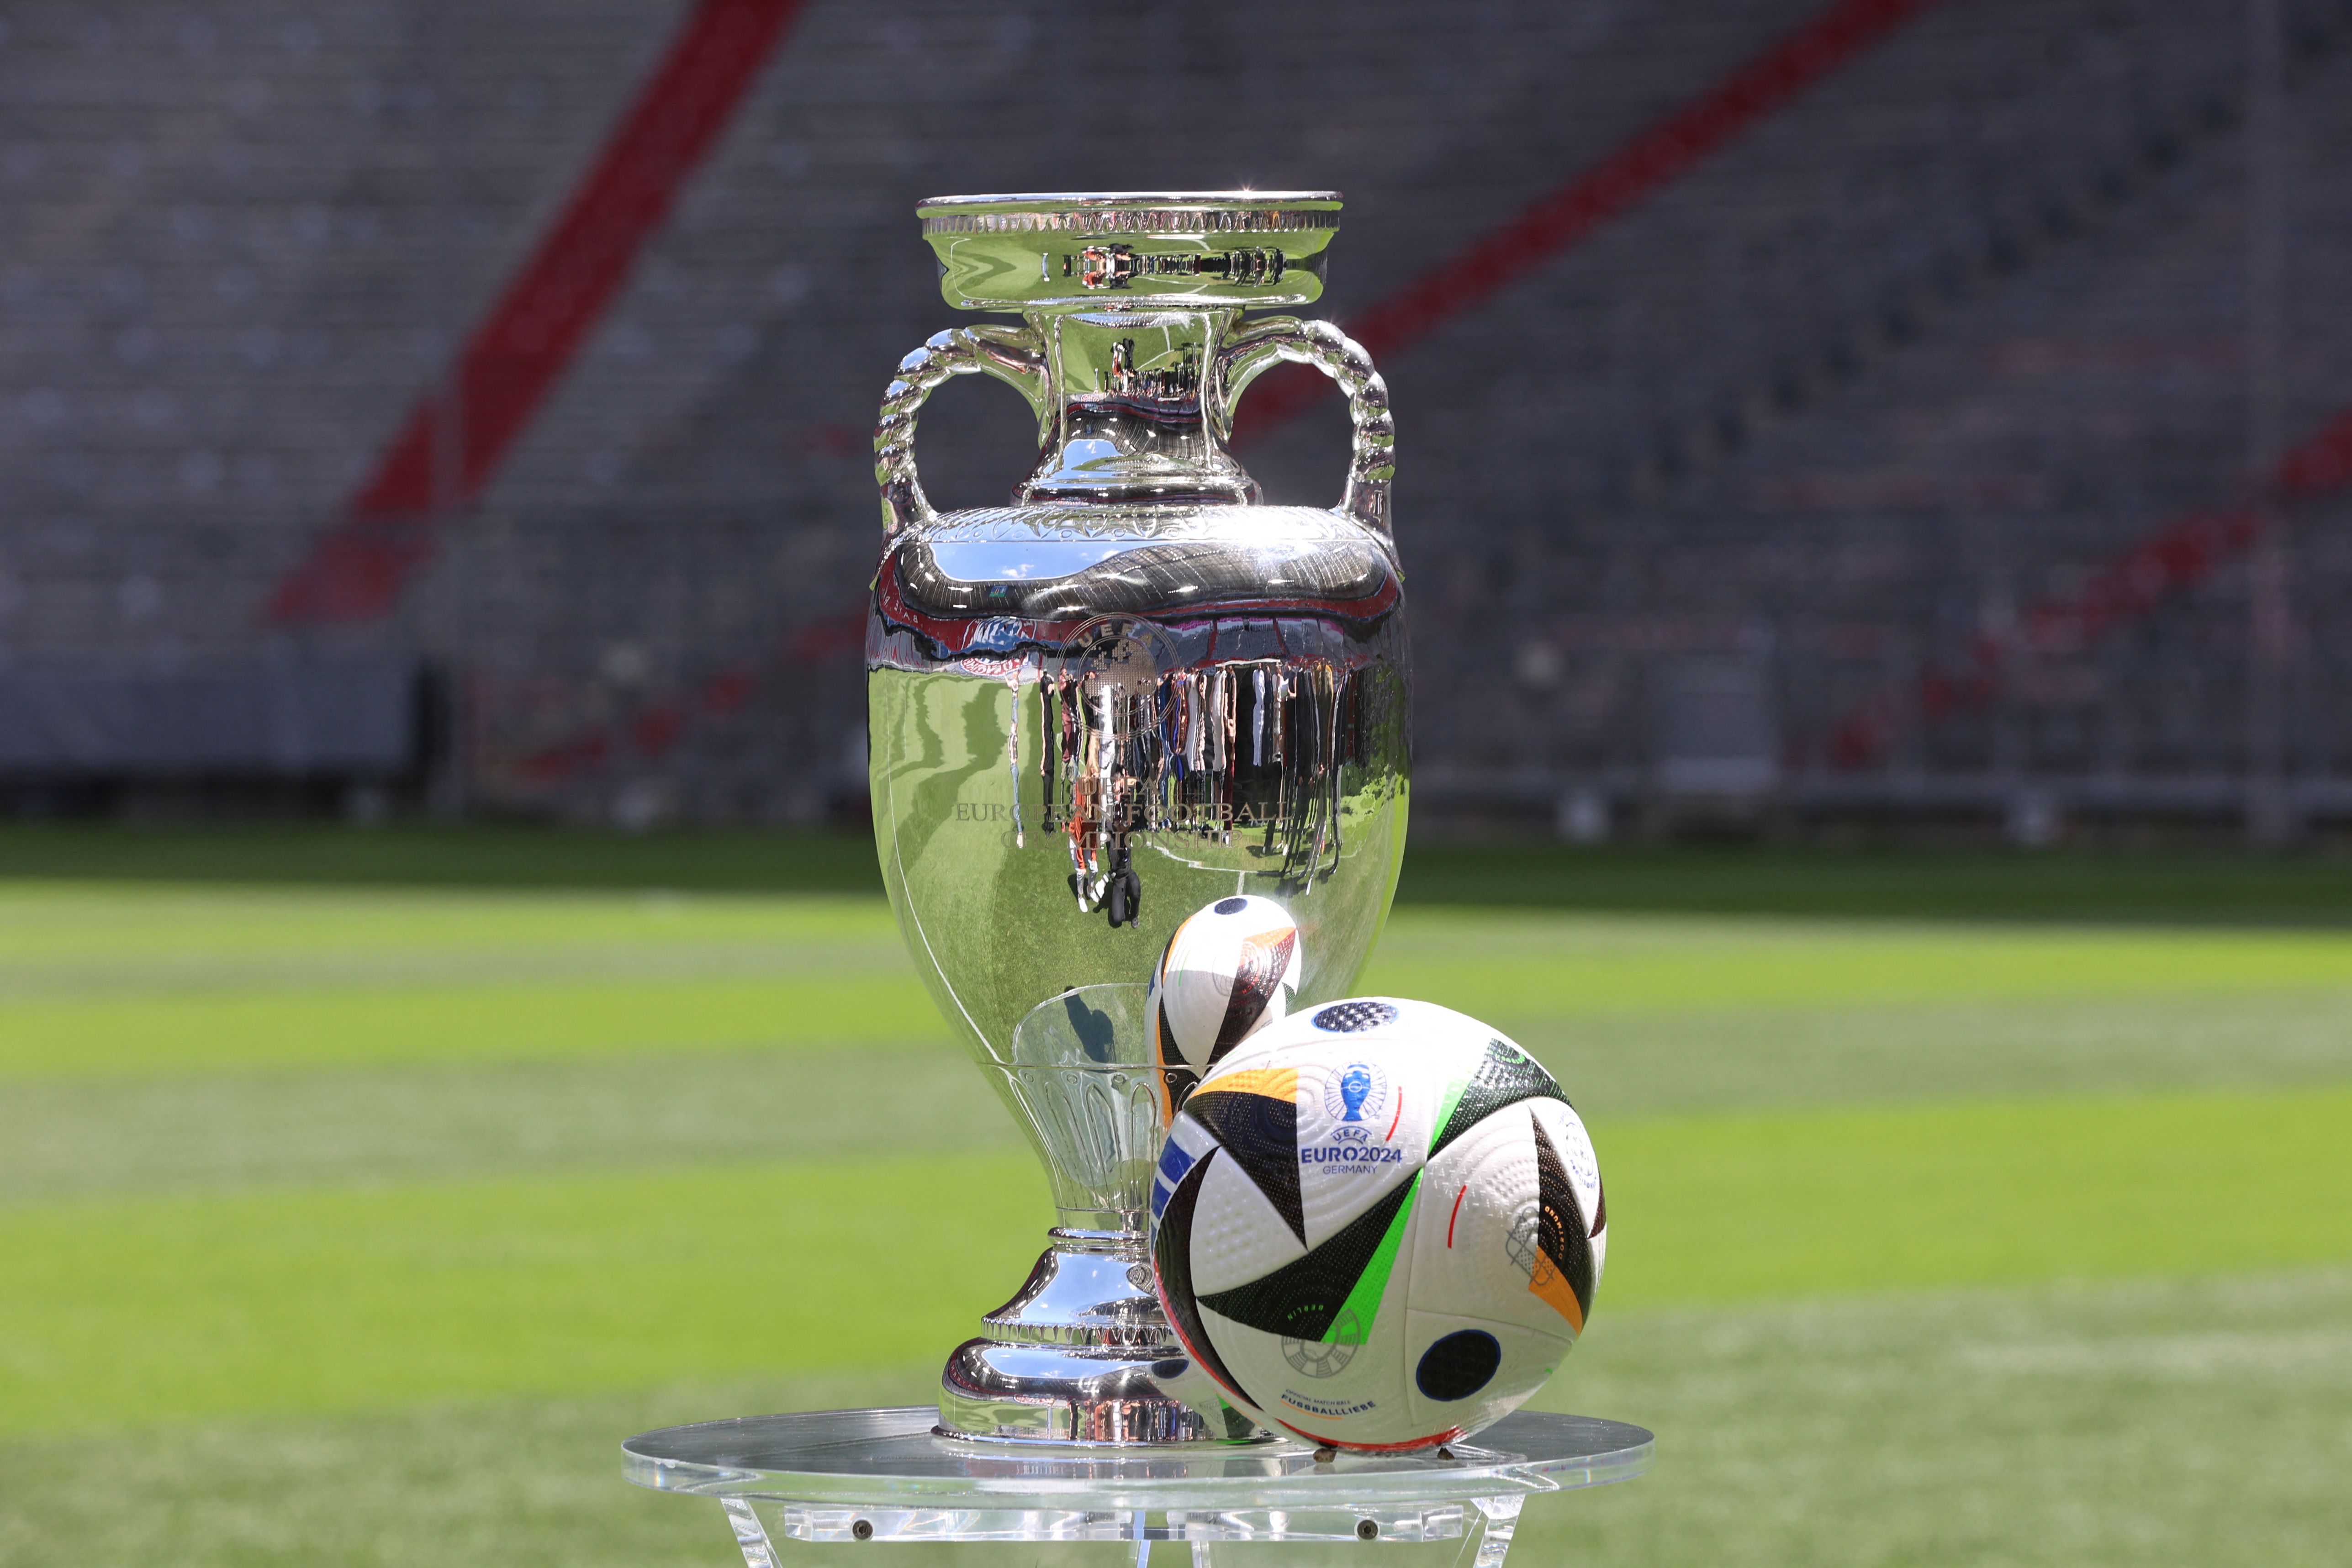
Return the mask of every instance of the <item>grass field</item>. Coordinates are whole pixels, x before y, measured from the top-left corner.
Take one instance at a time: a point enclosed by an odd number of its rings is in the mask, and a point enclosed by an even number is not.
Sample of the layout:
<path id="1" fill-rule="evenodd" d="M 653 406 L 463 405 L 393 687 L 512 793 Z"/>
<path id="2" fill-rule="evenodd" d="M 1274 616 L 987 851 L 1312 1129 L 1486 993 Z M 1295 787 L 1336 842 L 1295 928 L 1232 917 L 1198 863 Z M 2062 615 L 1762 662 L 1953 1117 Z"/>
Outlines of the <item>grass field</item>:
<path id="1" fill-rule="evenodd" d="M 1016 1282 L 1050 1217 L 1032 1157 L 929 1012 L 855 842 L 725 836 L 612 840 L 542 832 L 0 831 L 0 1563 L 726 1564 L 734 1555 L 715 1508 L 624 1487 L 614 1445 L 644 1426 L 770 1408 L 926 1400 L 942 1353 Z M 1612 1265 L 1591 1331 L 1543 1401 L 1657 1428 L 1658 1469 L 1639 1484 L 1536 1504 L 1513 1561 L 1617 1564 L 2343 1563 L 2352 1524 L 2352 867 L 2313 862 L 1463 852 L 1421 853 L 1365 988 L 1427 997 L 1491 1018 L 1553 1066 L 1591 1121 L 1611 1183 Z"/>

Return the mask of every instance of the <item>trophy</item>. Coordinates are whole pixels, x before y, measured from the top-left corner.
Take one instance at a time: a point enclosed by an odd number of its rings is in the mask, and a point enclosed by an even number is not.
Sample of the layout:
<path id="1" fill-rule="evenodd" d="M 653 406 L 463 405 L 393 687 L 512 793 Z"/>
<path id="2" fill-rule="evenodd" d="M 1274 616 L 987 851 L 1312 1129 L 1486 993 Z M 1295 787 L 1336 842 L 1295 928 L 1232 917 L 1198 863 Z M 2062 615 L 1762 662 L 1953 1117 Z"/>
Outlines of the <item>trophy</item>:
<path id="1" fill-rule="evenodd" d="M 1023 323 L 941 331 L 900 364 L 876 435 L 887 534 L 868 624 L 870 773 L 880 864 L 902 931 L 938 1003 L 1043 1159 L 1060 1221 L 1024 1284 L 948 1361 L 938 1406 L 751 1416 L 646 1432 L 624 1443 L 625 1475 L 638 1485 L 718 1499 L 748 1568 L 777 1568 L 781 1542 L 1130 1542 L 1141 1565 L 1156 1542 L 1187 1544 L 1196 1566 L 1306 1542 L 1455 1542 L 1455 1563 L 1502 1568 L 1528 1497 L 1631 1479 L 1651 1464 L 1652 1434 L 1621 1423 L 1518 1410 L 1455 1445 L 1359 1452 L 1265 1434 L 1213 1393 L 1160 1312 L 1146 1225 L 1165 1124 L 1191 1071 L 1153 1060 L 1150 975 L 1185 919 L 1243 894 L 1278 903 L 1295 928 L 1298 1004 L 1347 994 L 1386 915 L 1403 842 L 1409 737 L 1407 651 L 1388 506 L 1392 437 L 1383 387 L 1360 350 L 1329 325 L 1244 311 L 1316 300 L 1339 204 L 1330 193 L 948 197 L 919 208 L 951 305 L 1019 314 Z M 1315 365 L 1345 390 L 1355 430 L 1348 478 L 1337 508 L 1268 507 L 1226 449 L 1235 402 L 1256 374 L 1284 359 Z M 1039 418 L 1041 457 L 1009 507 L 939 515 L 925 502 L 913 465 L 916 412 L 933 387 L 971 371 L 1019 388 Z M 1333 1087 L 1351 1111 L 1371 1090 L 1344 1074 Z"/>
<path id="2" fill-rule="evenodd" d="M 1167 1095 L 1150 1050 L 1148 977 L 1178 924 L 1203 905 L 1243 894 L 1276 899 L 1300 932 L 1300 1004 L 1347 995 L 1386 916 L 1404 842 L 1410 683 L 1401 579 L 1388 517 L 1393 434 L 1384 387 L 1362 350 L 1328 323 L 1244 312 L 1316 302 L 1341 205 L 1336 193 L 1244 192 L 949 197 L 918 207 L 950 306 L 1021 319 L 941 331 L 903 361 L 884 401 L 875 444 L 886 534 L 868 622 L 870 776 L 879 862 L 903 935 L 939 1006 L 1044 1160 L 1059 1220 L 1026 1281 L 948 1361 L 939 1405 L 941 1434 L 980 1439 L 1146 1444 L 1256 1437 L 1238 1414 L 1181 1396 L 1192 1368 L 1155 1300 L 1146 1225 Z M 1285 360 L 1315 366 L 1346 393 L 1354 434 L 1342 497 L 1333 509 L 1270 506 L 1227 447 L 1237 402 L 1256 375 Z M 913 456 L 918 411 L 933 388 L 972 371 L 1019 390 L 1037 417 L 1041 455 L 1009 506 L 940 514 L 924 499 Z"/>

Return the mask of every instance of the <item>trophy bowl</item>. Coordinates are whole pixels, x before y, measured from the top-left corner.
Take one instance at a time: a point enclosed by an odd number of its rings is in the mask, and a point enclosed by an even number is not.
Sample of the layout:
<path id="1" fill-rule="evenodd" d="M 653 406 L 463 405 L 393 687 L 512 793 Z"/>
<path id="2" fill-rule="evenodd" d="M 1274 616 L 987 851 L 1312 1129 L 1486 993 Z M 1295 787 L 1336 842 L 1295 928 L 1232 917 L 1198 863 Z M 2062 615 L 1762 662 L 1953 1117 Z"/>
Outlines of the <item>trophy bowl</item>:
<path id="1" fill-rule="evenodd" d="M 880 868 L 905 938 L 936 1001 L 1044 1161 L 1060 1221 L 1024 1284 L 948 1361 L 940 1404 L 941 1432 L 965 1438 L 1119 1444 L 1249 1440 L 1258 1433 L 1238 1412 L 1179 1397 L 1191 1366 L 1158 1306 L 1148 1250 L 1149 1193 L 1165 1125 L 1149 1030 L 1149 977 L 1176 926 L 1202 905 L 1243 893 L 1276 899 L 1300 931 L 1302 1005 L 1348 994 L 1387 915 L 1404 841 L 1409 766 L 1409 665 L 1400 570 L 1388 521 L 1393 435 L 1384 387 L 1361 350 L 1327 323 L 1243 312 L 1317 299 L 1340 204 L 1331 192 L 944 197 L 918 208 L 951 306 L 1018 314 L 1022 322 L 943 330 L 903 361 L 887 392 L 875 443 L 886 533 L 867 626 L 870 779 Z M 1314 365 L 1346 393 L 1354 430 L 1350 463 L 1337 507 L 1270 507 L 1226 447 L 1236 402 L 1254 377 L 1283 360 Z M 931 389 L 974 371 L 1020 390 L 1039 420 L 1040 457 L 1007 507 L 940 514 L 923 498 L 912 455 L 917 413 Z"/>

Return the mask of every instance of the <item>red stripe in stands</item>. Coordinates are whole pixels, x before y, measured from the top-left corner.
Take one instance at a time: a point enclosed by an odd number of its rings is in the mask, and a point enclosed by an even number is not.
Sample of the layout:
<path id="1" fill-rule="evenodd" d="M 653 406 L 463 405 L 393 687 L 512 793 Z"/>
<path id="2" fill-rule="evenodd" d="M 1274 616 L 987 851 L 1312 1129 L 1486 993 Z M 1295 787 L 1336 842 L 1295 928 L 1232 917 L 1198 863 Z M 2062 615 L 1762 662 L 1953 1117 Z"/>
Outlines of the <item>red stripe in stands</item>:
<path id="1" fill-rule="evenodd" d="M 1402 351 L 1449 321 L 1478 308 L 1497 293 L 1586 239 L 1938 1 L 1935 0 L 1841 0 L 1815 19 L 1772 44 L 1705 93 L 1403 288 L 1341 324 L 1376 360 Z M 1242 405 L 1245 439 L 1261 435 L 1315 400 L 1327 383 L 1318 372 L 1294 365 L 1270 375 Z"/>
<path id="2" fill-rule="evenodd" d="M 1446 262 L 1345 325 L 1375 355 L 1400 351 L 1447 321 L 1484 305 L 1493 295 L 1625 213 L 1938 0 L 1840 0 L 1811 21 L 1779 40 L 1664 120 Z M 1241 405 L 1244 438 L 1263 434 L 1311 402 L 1327 383 L 1318 371 L 1289 364 L 1265 375 Z M 611 735 L 599 729 L 536 751 L 523 764 L 532 777 L 548 784 L 610 759 L 615 748 Z M 656 714 L 702 710 L 698 689 L 653 708 Z M 750 666 L 731 666 L 710 679 L 735 683 L 750 679 Z M 675 732 L 666 728 L 655 756 L 675 742 Z M 826 643 L 845 652 L 856 643 L 842 636 Z M 862 625 L 861 611 L 845 613 L 841 623 Z"/>
<path id="3" fill-rule="evenodd" d="M 436 512 L 477 499 L 620 288 L 636 257 L 772 54 L 803 0 L 701 0 L 556 221 L 466 344 L 454 371 L 454 412 L 437 390 L 417 404 L 339 525 L 326 532 L 270 594 L 263 616 L 275 624 L 372 621 L 392 610 L 406 583 L 435 557 Z"/>
<path id="4" fill-rule="evenodd" d="M 2262 530 L 2263 501 L 2285 506 L 2319 498 L 2352 486 L 2352 409 L 2346 409 L 2283 458 L 2252 497 L 2225 509 L 2186 513 L 2095 570 L 2077 591 L 2038 599 L 2021 614 L 2015 631 L 2006 637 L 1979 635 L 1958 668 L 1933 667 L 1914 685 L 1891 687 L 1856 705 L 1831 729 L 1823 750 L 1832 767 L 1853 770 L 1882 762 L 1908 711 L 1923 725 L 1990 706 L 1999 695 L 2003 665 L 2013 653 L 2062 655 L 2081 651 L 2110 632 L 2144 617 L 2169 597 L 2197 585 L 2254 543 Z"/>

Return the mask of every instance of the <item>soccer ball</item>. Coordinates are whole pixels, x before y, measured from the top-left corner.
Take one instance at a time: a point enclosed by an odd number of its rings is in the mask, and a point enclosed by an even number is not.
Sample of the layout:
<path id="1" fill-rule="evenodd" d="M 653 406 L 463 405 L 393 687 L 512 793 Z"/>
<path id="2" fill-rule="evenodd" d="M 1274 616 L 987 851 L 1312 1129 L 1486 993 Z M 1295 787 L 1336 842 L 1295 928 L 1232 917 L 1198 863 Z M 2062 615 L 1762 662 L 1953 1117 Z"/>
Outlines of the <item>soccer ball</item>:
<path id="1" fill-rule="evenodd" d="M 1153 1250 L 1160 1300 L 1186 1352 L 1228 1401 L 1265 1425 L 1340 1448 L 1412 1449 L 1457 1440 L 1496 1421 L 1528 1398 L 1560 1364 L 1585 1325 L 1606 1253 L 1605 1211 L 1597 1162 L 1583 1124 L 1550 1075 L 1515 1043 L 1471 1018 L 1432 1004 L 1388 998 L 1328 1003 L 1287 1019 L 1230 1054 L 1192 1092 L 1164 1145 L 1153 1189 Z"/>
<path id="2" fill-rule="evenodd" d="M 1303 957 L 1297 927 L 1280 904 L 1263 896 L 1236 894 L 1204 906 L 1177 926 L 1153 974 L 1150 1001 L 1151 1046 L 1162 1124 L 1166 1126 L 1201 1078 L 1252 1034 L 1283 1019 L 1299 984 Z"/>

